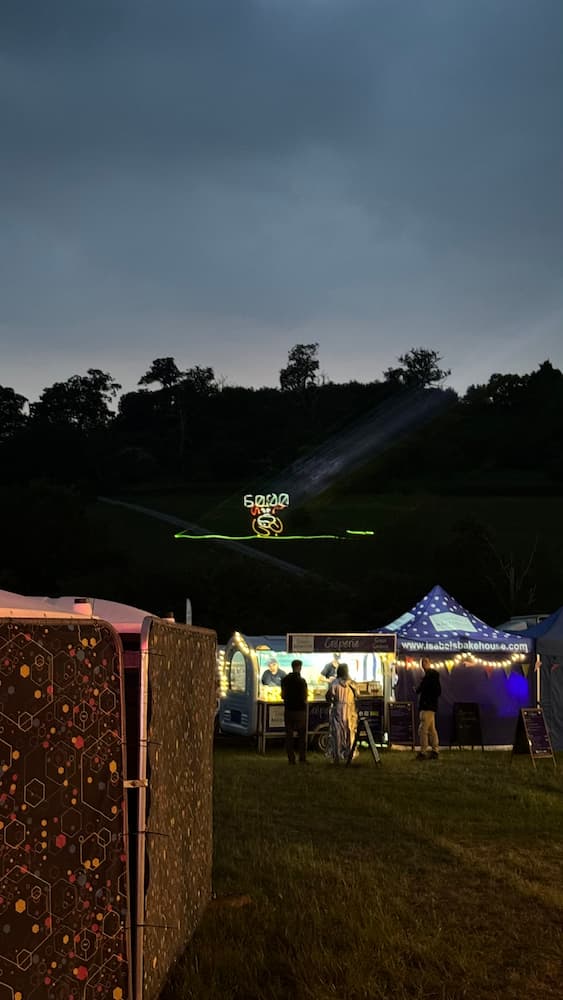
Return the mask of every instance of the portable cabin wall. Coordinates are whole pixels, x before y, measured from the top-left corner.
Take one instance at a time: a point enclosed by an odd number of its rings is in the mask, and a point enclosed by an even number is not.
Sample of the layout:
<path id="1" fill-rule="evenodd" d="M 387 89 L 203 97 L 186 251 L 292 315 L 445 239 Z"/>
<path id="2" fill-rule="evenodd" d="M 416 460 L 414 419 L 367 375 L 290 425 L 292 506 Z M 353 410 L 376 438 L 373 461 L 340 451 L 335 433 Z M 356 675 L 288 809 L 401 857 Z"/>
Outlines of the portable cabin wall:
<path id="1" fill-rule="evenodd" d="M 141 780 L 147 779 L 147 787 L 140 790 L 139 825 L 140 834 L 138 844 L 139 899 L 138 910 L 142 917 L 138 938 L 139 944 L 137 974 L 142 974 L 142 991 L 139 984 L 138 994 L 145 1000 L 156 1000 L 172 967 L 190 939 L 211 896 L 212 850 L 213 731 L 216 703 L 216 634 L 210 630 L 171 624 L 155 618 L 145 621 L 141 638 Z"/>
<path id="2" fill-rule="evenodd" d="M 190 937 L 210 897 L 212 853 L 212 750 L 215 703 L 215 633 L 206 630 L 173 625 L 146 615 L 138 636 L 126 634 L 129 683 L 126 726 L 122 641 L 110 623 L 81 615 L 59 618 L 51 610 L 39 619 L 0 619 L 0 907 L 4 932 L 0 937 L 0 995 L 66 1000 L 70 997 L 102 996 L 154 1000 Z M 126 775 L 126 742 L 131 774 Z"/>
<path id="3" fill-rule="evenodd" d="M 74 996 L 130 997 L 129 912 L 126 837 L 127 818 L 124 791 L 124 725 L 120 638 L 109 623 L 92 619 L 43 617 L 39 619 L 0 618 L 0 827 L 0 890 L 3 932 L 0 938 L 0 996 L 64 1000 Z"/>

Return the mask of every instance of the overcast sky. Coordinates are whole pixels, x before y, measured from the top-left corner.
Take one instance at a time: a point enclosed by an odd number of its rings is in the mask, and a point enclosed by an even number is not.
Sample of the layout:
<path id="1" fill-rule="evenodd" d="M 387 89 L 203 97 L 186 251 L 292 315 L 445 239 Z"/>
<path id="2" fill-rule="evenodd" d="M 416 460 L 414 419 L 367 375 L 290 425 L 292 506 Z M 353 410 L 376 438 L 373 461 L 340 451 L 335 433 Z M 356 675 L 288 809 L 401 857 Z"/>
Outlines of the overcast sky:
<path id="1" fill-rule="evenodd" d="M 332 381 L 375 380 L 404 350 L 421 345 L 438 350 L 453 373 L 449 383 L 460 389 L 497 371 L 529 372 L 546 358 L 563 368 L 563 0 L 4 0 L 0 10 L 0 382 L 35 400 L 43 387 L 94 366 L 107 370 L 129 391 L 156 357 L 172 355 L 181 368 L 209 364 L 232 385 L 274 385 L 294 343 L 318 341 L 321 369 Z"/>

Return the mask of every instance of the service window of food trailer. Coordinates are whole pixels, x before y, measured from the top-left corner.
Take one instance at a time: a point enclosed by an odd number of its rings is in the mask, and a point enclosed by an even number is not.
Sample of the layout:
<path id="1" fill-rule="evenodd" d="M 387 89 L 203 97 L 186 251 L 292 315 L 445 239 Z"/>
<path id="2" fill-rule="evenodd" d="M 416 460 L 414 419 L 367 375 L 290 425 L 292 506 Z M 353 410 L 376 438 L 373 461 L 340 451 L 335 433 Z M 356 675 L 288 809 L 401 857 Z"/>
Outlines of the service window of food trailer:
<path id="1" fill-rule="evenodd" d="M 275 652 L 271 650 L 258 650 L 257 654 L 259 693 L 259 699 L 270 702 L 281 702 L 281 682 L 284 676 L 292 671 L 291 662 L 295 659 L 302 659 L 301 676 L 307 681 L 309 701 L 324 699 L 330 682 L 336 675 L 337 667 L 341 664 L 347 664 L 350 679 L 362 693 L 383 694 L 385 679 L 390 674 L 392 658 L 389 654 L 364 653 L 334 657 L 325 653 L 297 653 Z"/>
<path id="2" fill-rule="evenodd" d="M 256 648 L 259 705 L 258 720 L 259 750 L 264 753 L 268 738 L 284 735 L 284 718 L 281 692 L 283 676 L 291 672 L 293 659 L 300 659 L 302 663 L 301 675 L 308 684 L 308 734 L 311 745 L 322 748 L 322 735 L 328 728 L 329 707 L 326 698 L 330 683 L 335 677 L 339 665 L 345 663 L 348 668 L 348 674 L 359 695 L 358 713 L 377 723 L 377 741 L 382 742 L 384 738 L 384 696 L 392 691 L 391 678 L 394 655 L 389 653 L 358 652 L 334 655 L 326 652 L 291 653 Z"/>

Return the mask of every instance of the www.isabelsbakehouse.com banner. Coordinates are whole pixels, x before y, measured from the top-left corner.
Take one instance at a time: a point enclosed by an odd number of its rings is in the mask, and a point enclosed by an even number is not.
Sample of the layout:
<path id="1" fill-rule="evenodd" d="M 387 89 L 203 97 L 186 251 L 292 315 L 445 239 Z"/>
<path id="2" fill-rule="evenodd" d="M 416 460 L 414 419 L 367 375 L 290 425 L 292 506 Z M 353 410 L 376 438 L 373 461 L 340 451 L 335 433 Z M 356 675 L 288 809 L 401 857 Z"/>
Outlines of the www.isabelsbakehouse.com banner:
<path id="1" fill-rule="evenodd" d="M 463 652 L 507 654 L 516 653 L 528 653 L 530 649 L 530 644 L 524 641 L 507 642 L 501 646 L 492 642 L 465 639 L 439 640 L 435 639 L 415 640 L 409 639 L 408 643 L 401 647 L 402 651 L 407 653 L 424 652 Z"/>

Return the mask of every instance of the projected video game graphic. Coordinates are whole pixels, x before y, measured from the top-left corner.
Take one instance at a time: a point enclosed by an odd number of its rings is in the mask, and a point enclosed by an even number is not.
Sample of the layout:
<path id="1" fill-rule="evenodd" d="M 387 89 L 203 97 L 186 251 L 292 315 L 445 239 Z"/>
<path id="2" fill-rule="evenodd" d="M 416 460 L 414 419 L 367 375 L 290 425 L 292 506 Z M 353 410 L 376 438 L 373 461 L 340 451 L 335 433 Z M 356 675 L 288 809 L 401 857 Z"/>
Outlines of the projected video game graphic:
<path id="1" fill-rule="evenodd" d="M 290 501 L 288 493 L 271 493 L 266 495 L 254 494 L 246 494 L 243 499 L 244 508 L 249 509 L 252 529 L 255 535 L 265 537 L 281 535 L 284 530 L 284 524 L 279 514 L 289 506 Z"/>
<path id="2" fill-rule="evenodd" d="M 252 534 L 226 534 L 213 532 L 195 531 L 189 527 L 173 534 L 176 539 L 228 541 L 277 541 L 342 540 L 363 537 L 372 537 L 375 533 L 371 530 L 362 530 L 348 529 L 318 533 L 298 534 L 285 532 L 285 526 L 280 514 L 290 506 L 290 495 L 286 492 L 261 494 L 244 494 L 243 505 L 250 513 Z"/>
<path id="3" fill-rule="evenodd" d="M 120 649 L 117 637 L 110 626 L 79 622 L 3 620 L 0 628 L 0 1000 L 128 1000 L 128 972 L 127 891 L 122 743 Z"/>

